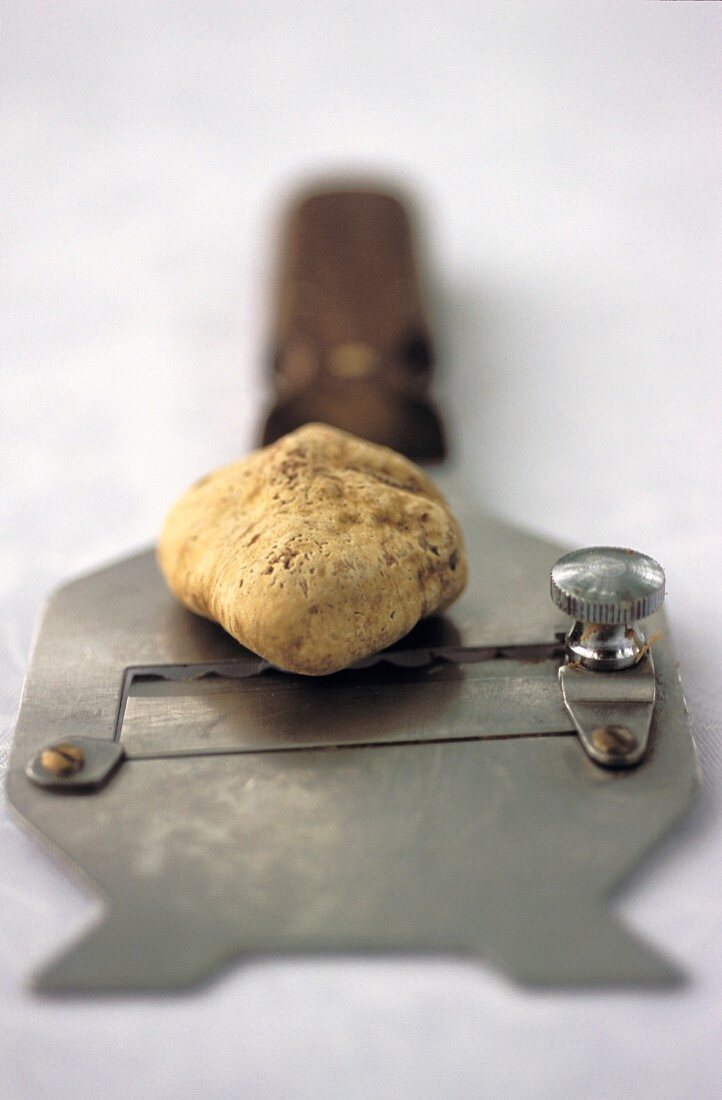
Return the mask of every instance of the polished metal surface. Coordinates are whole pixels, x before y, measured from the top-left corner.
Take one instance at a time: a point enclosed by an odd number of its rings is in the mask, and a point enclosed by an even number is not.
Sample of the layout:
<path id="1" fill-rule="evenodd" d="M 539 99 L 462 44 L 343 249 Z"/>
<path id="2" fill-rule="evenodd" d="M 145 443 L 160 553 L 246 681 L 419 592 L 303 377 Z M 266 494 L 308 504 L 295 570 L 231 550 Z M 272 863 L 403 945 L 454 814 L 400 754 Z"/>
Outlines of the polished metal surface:
<path id="1" fill-rule="evenodd" d="M 565 704 L 585 751 L 597 763 L 607 767 L 628 767 L 639 764 L 647 751 L 656 695 L 656 682 L 651 654 L 647 653 L 635 666 L 611 675 L 602 675 L 574 663 L 563 664 L 559 669 L 559 679 Z"/>
<path id="2" fill-rule="evenodd" d="M 587 668 L 599 671 L 613 671 L 628 668 L 635 664 L 647 650 L 645 637 L 638 625 L 638 620 L 645 619 L 661 607 L 665 597 L 665 576 L 662 567 L 653 559 L 630 549 L 610 547 L 593 547 L 572 552 L 559 559 L 551 569 L 550 588 L 552 599 L 556 606 L 576 620 L 567 637 L 567 649 L 571 658 Z"/>
<path id="3" fill-rule="evenodd" d="M 648 556 L 629 549 L 613 547 L 592 547 L 571 552 L 560 558 L 554 565 L 551 572 L 551 591 L 554 602 L 565 613 L 582 622 L 604 624 L 624 624 L 648 617 L 663 604 L 665 589 L 665 578 L 663 569 L 656 561 Z"/>
<path id="4" fill-rule="evenodd" d="M 570 660 L 596 672 L 612 672 L 629 668 L 636 664 L 647 650 L 647 645 L 645 636 L 637 624 L 623 625 L 590 624 L 576 620 L 566 636 L 566 648 Z"/>
<path id="5" fill-rule="evenodd" d="M 232 961 L 261 953 L 371 950 L 457 952 L 484 959 L 520 981 L 557 983 L 673 981 L 676 969 L 618 923 L 608 897 L 646 852 L 689 807 L 697 786 L 697 762 L 672 650 L 666 635 L 654 648 L 658 692 L 650 733 L 650 751 L 637 769 L 601 769 L 581 748 L 556 680 L 565 620 L 546 595 L 545 579 L 561 548 L 487 517 L 461 513 L 473 576 L 470 589 L 449 615 L 424 622 L 400 644 L 360 669 L 307 687 L 272 671 L 215 625 L 185 612 L 164 588 L 151 551 L 88 576 L 56 592 L 45 611 L 28 672 L 8 774 L 8 797 L 17 815 L 103 897 L 104 911 L 98 925 L 40 973 L 36 983 L 45 990 L 171 989 L 201 981 Z M 48 745 L 85 738 L 128 756 L 99 791 L 59 795 L 28 780 L 25 767 Z"/>

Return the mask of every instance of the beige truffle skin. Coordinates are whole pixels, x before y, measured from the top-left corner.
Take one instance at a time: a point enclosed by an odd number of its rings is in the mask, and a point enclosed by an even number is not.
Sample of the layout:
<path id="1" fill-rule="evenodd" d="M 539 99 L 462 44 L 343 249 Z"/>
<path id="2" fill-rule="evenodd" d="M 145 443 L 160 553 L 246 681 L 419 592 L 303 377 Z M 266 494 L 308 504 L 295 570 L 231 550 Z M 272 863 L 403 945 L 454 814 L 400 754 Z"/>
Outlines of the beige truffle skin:
<path id="1" fill-rule="evenodd" d="M 417 466 L 391 450 L 321 424 L 310 424 L 200 480 L 175 503 L 166 520 L 158 545 L 159 565 L 171 590 L 188 609 L 221 624 L 240 643 L 284 670 L 307 675 L 327 675 L 395 642 L 424 617 L 448 607 L 463 592 L 467 577 L 467 562 L 460 529 L 438 488 Z"/>

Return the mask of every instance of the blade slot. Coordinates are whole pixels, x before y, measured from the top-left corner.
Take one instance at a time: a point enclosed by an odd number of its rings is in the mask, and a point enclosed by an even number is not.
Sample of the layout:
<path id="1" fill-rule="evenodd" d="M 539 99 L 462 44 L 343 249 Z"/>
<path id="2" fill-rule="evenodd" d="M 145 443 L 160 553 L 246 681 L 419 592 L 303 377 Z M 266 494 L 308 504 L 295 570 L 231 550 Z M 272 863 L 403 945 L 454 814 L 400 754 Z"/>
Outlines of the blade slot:
<path id="1" fill-rule="evenodd" d="M 557 680 L 558 660 L 498 660 L 461 664 L 436 658 L 419 669 L 386 662 L 317 679 L 291 675 L 266 667 L 254 675 L 231 676 L 208 669 L 197 679 L 189 667 L 183 679 L 178 668 L 164 676 L 160 670 L 137 670 L 129 682 L 119 736 L 129 759 L 173 755 L 276 751 L 293 749 L 528 736 L 573 732 L 573 727 L 562 701 Z"/>

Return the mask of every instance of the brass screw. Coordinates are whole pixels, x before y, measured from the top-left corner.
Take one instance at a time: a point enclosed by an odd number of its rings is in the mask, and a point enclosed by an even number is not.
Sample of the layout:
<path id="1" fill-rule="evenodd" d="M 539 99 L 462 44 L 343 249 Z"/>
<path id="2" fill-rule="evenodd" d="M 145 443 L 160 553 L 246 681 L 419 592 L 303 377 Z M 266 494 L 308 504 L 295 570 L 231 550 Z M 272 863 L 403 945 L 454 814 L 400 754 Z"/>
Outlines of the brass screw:
<path id="1" fill-rule="evenodd" d="M 42 770 L 56 777 L 66 777 L 81 771 L 85 763 L 85 756 L 83 750 L 78 746 L 72 743 L 63 742 L 51 746 L 41 751 L 38 758 L 38 762 Z"/>
<path id="2" fill-rule="evenodd" d="M 599 752 L 611 756 L 625 756 L 632 752 L 637 746 L 637 740 L 628 728 L 620 725 L 606 725 L 595 729 L 592 733 L 590 738 L 592 746 Z"/>

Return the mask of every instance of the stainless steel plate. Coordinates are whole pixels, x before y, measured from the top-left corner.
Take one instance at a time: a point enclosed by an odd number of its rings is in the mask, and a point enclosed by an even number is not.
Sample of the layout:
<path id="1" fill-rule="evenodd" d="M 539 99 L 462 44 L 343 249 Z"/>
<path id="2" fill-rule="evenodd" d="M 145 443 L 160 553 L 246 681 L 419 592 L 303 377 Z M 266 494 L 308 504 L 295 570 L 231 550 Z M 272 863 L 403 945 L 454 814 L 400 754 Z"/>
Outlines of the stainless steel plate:
<path id="1" fill-rule="evenodd" d="M 589 760 L 573 733 L 556 678 L 565 619 L 548 600 L 548 570 L 563 549 L 486 517 L 464 517 L 474 584 L 450 616 L 428 621 L 368 667 L 310 683 L 271 670 L 215 626 L 184 611 L 168 594 L 149 551 L 62 588 L 47 605 L 28 673 L 8 776 L 8 797 L 19 816 L 74 867 L 95 883 L 105 902 L 99 926 L 39 974 L 38 985 L 52 990 L 177 988 L 206 978 L 234 959 L 271 951 L 457 951 L 487 960 L 520 981 L 561 983 L 669 981 L 677 970 L 620 925 L 609 908 L 608 896 L 648 849 L 690 805 L 698 781 L 695 753 L 671 647 L 666 636 L 655 647 L 657 694 L 649 752 L 640 766 L 625 772 L 606 771 Z M 119 743 L 126 758 L 101 789 L 88 793 L 42 789 L 28 780 L 25 767 L 44 745 L 77 736 Z"/>

